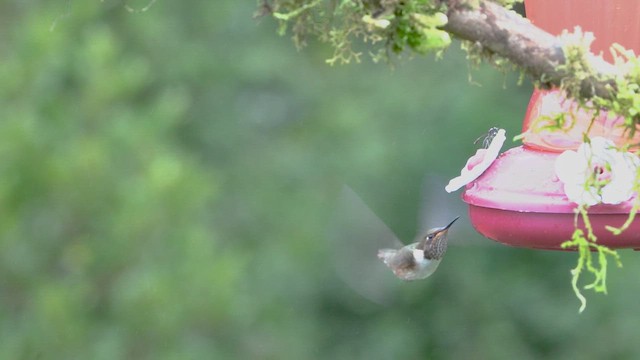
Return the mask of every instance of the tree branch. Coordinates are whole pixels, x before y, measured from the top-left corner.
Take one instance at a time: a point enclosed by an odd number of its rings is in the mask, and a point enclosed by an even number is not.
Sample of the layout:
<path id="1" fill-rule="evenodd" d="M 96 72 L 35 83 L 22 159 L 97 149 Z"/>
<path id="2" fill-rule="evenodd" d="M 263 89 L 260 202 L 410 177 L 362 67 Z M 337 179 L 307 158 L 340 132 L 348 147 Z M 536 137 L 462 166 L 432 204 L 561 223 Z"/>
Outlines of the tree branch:
<path id="1" fill-rule="evenodd" d="M 351 48 L 351 39 L 358 36 L 366 41 L 385 43 L 387 53 L 399 53 L 407 49 L 420 53 L 441 51 L 449 45 L 451 36 L 471 42 L 470 51 L 483 55 L 498 56 L 509 61 L 531 77 L 537 86 L 543 88 L 560 87 L 571 97 L 579 100 L 584 104 L 598 98 L 598 106 L 622 109 L 618 113 L 640 124 L 640 92 L 635 89 L 619 89 L 626 82 L 635 86 L 640 80 L 640 61 L 634 58 L 634 64 L 638 69 L 630 71 L 623 66 L 611 64 L 590 52 L 588 38 L 579 33 L 555 36 L 535 26 L 527 19 L 491 0 L 358 0 L 338 2 L 331 0 L 260 0 L 259 15 L 272 14 L 280 23 L 279 33 L 284 34 L 289 25 L 296 45 L 304 44 L 307 36 L 314 35 L 334 46 L 334 57 L 326 62 L 347 63 L 360 55 Z M 626 92 L 628 97 L 638 95 L 638 99 L 626 99 L 624 105 L 616 104 L 619 92 Z M 441 12 L 446 10 L 446 18 Z M 629 55 L 620 53 L 623 58 Z"/>
<path id="2" fill-rule="evenodd" d="M 448 6 L 448 22 L 442 29 L 459 38 L 471 41 L 484 49 L 506 58 L 537 80 L 538 85 L 545 88 L 559 87 L 568 79 L 575 78 L 576 74 L 571 73 L 571 67 L 567 67 L 563 48 L 565 44 L 561 37 L 554 36 L 535 26 L 529 21 L 516 13 L 490 1 L 480 0 L 478 6 L 472 8 L 468 5 L 468 1 L 460 0 L 441 1 Z M 590 76 L 580 80 L 580 86 L 576 94 L 570 94 L 586 100 L 596 96 L 607 99 L 612 98 L 612 90 L 615 91 L 615 83 L 613 79 L 616 73 L 615 67 L 601 58 L 589 53 L 586 60 L 586 64 L 592 71 Z"/>

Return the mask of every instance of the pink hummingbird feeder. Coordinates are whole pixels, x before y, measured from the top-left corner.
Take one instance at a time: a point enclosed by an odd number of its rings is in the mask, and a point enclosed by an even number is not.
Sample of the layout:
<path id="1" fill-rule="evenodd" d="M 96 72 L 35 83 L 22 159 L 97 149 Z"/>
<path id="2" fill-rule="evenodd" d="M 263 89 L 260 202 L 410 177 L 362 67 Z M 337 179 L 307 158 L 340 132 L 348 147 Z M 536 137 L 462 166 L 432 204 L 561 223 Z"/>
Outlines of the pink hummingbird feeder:
<path id="1" fill-rule="evenodd" d="M 567 197 L 568 192 L 558 175 L 564 169 L 557 169 L 556 160 L 567 150 L 578 150 L 583 142 L 583 134 L 589 128 L 589 138 L 601 137 L 617 145 L 640 142 L 639 135 L 632 139 L 627 139 L 620 126 L 621 119 L 601 113 L 590 126 L 592 115 L 582 110 L 577 110 L 574 102 L 564 98 L 559 90 L 534 90 L 523 123 L 523 145 L 502 153 L 481 176 L 467 185 L 462 197 L 469 206 L 470 220 L 477 231 L 489 238 L 507 245 L 543 249 L 560 249 L 560 244 L 570 239 L 575 229 L 575 210 L 578 204 Z M 553 34 L 559 34 L 565 29 L 573 30 L 577 25 L 585 32 L 593 32 L 595 39 L 591 49 L 595 53 L 602 52 L 606 60 L 610 61 L 609 48 L 611 44 L 617 43 L 636 52 L 640 49 L 640 0 L 525 0 L 526 15 L 535 25 Z M 588 208 L 589 217 L 598 242 L 612 248 L 627 248 L 640 249 L 640 220 L 634 221 L 627 230 L 616 236 L 605 226 L 620 227 L 627 219 L 637 195 L 633 194 L 629 199 L 612 204 L 599 203 Z M 541 116 L 554 116 L 561 112 L 572 113 L 576 123 L 568 132 L 532 131 L 533 122 Z"/>

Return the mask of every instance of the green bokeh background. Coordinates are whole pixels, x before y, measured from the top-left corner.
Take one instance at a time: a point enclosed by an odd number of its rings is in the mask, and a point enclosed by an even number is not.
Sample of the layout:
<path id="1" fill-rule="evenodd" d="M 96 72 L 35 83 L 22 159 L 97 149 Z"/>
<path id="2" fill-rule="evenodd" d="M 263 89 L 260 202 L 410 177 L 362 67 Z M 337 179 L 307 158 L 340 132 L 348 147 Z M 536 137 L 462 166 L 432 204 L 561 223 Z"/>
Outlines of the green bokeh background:
<path id="1" fill-rule="evenodd" d="M 255 3 L 227 0 L 205 1 L 158 1 L 145 12 L 129 13 L 125 5 L 141 10 L 148 1 L 4 1 L 0 5 L 0 359 L 520 359 L 538 358 L 563 359 L 637 358 L 640 354 L 637 261 L 634 252 L 622 251 L 624 268 L 609 268 L 609 296 L 588 293 L 588 308 L 581 316 L 569 281 L 576 254 L 515 249 L 497 245 L 472 231 L 458 193 L 445 195 L 441 185 L 457 173 L 476 146 L 472 142 L 491 126 L 504 127 L 510 136 L 518 133 L 531 89 L 491 69 L 469 70 L 463 54 L 452 48 L 440 62 L 426 57 L 399 61 L 394 69 L 365 60 L 359 65 L 328 67 L 324 62 L 332 50 L 315 42 L 298 52 L 288 38 L 276 36 L 276 25 L 270 19 L 252 20 Z M 340 217 L 339 194 L 344 183 L 349 184 L 392 230 L 406 241 L 411 239 L 420 221 L 434 227 L 454 215 L 463 215 L 452 231 L 452 247 L 437 273 L 426 281 L 400 285 L 393 305 L 378 305 L 361 296 L 339 277 L 333 257 L 342 249 L 329 239 L 332 218 Z M 417 221 L 425 193 L 430 216 Z"/>

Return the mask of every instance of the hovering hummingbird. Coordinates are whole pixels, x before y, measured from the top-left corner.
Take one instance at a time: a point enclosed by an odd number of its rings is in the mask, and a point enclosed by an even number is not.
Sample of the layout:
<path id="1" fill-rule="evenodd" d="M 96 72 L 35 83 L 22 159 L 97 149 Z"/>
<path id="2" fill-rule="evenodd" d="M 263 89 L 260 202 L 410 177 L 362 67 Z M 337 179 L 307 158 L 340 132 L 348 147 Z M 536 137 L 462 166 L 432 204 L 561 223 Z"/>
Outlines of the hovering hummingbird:
<path id="1" fill-rule="evenodd" d="M 431 229 L 419 237 L 417 242 L 405 246 L 398 249 L 380 249 L 378 252 L 378 258 L 382 260 L 393 272 L 400 279 L 409 281 L 423 279 L 434 273 L 441 261 L 447 249 L 448 243 L 448 230 L 459 217 L 457 217 L 446 226 Z"/>
<path id="2" fill-rule="evenodd" d="M 376 255 L 382 249 L 401 249 L 406 245 L 351 187 L 344 185 L 338 197 L 326 229 L 326 236 L 331 254 L 332 265 L 338 277 L 353 290 L 368 300 L 384 306 L 391 306 L 396 300 L 405 284 L 397 279 Z M 439 190 L 449 180 L 428 174 L 423 184 L 418 207 L 418 234 L 426 235 L 438 229 L 427 231 L 426 223 L 445 223 L 456 217 L 464 208 L 462 204 L 450 201 L 447 193 Z M 449 239 L 448 246 L 474 246 L 485 245 L 485 242 L 473 242 L 468 238 Z M 415 241 L 419 242 L 422 237 L 418 237 Z"/>

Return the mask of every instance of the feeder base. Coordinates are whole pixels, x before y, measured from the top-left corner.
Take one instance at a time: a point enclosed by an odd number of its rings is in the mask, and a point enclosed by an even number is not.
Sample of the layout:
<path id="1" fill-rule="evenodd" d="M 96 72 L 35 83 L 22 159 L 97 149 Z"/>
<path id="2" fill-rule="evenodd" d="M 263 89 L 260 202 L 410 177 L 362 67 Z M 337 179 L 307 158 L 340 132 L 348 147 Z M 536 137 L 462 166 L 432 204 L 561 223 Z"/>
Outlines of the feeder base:
<path id="1" fill-rule="evenodd" d="M 567 250 L 560 247 L 562 243 L 570 239 L 575 229 L 574 224 L 575 215 L 571 213 L 546 213 L 524 212 L 505 210 L 477 206 L 469 204 L 469 211 L 470 220 L 475 229 L 484 236 L 495 241 L 511 246 L 553 250 Z M 617 227 L 621 226 L 627 219 L 628 214 L 590 214 L 589 217 L 599 244 L 605 245 L 612 249 L 621 248 L 632 248 L 640 251 L 640 221 L 634 221 L 630 227 L 619 235 L 614 236 L 604 227 L 607 225 Z M 578 224 L 583 228 L 581 219 Z"/>

